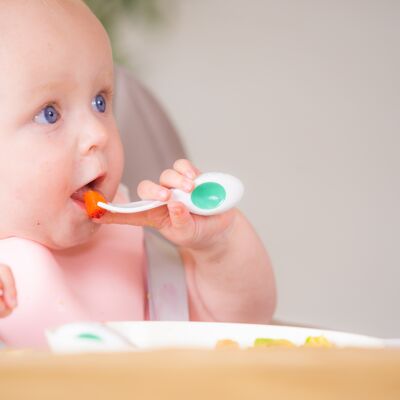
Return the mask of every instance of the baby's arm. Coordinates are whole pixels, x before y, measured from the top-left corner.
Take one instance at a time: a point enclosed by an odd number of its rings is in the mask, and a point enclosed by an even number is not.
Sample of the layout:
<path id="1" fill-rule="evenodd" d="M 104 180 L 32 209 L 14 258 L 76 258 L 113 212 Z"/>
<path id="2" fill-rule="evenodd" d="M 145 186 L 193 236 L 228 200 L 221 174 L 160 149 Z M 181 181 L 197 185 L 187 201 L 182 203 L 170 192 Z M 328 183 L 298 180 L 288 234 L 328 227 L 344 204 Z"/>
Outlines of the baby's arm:
<path id="1" fill-rule="evenodd" d="M 151 226 L 159 230 L 162 235 L 178 247 L 186 268 L 190 303 L 190 316 L 192 320 L 266 323 L 271 320 L 276 301 L 275 283 L 270 262 L 262 243 L 245 217 L 235 208 L 220 214 L 207 217 L 190 213 L 182 203 L 170 200 L 166 206 L 138 213 L 130 214 L 107 213 L 96 222 L 101 223 L 114 223 Z M 164 170 L 160 177 L 160 185 L 150 181 L 143 181 L 139 184 L 138 193 L 143 200 L 168 200 L 170 196 L 169 188 L 178 188 L 190 193 L 194 187 L 194 180 L 200 173 L 187 159 L 175 161 L 173 169 Z"/>
<path id="2" fill-rule="evenodd" d="M 11 314 L 13 310 L 17 305 L 17 295 L 14 278 L 12 273 L 9 267 L 3 264 L 0 264 L 0 318 L 4 318 Z"/>
<path id="3" fill-rule="evenodd" d="M 268 255 L 260 239 L 242 213 L 237 210 L 233 210 L 234 216 L 233 222 L 229 229 L 219 241 L 200 249 L 182 248 L 180 250 L 185 265 L 189 297 L 190 315 L 191 320 L 217 321 L 259 323 L 267 323 L 271 321 L 276 304 L 276 293 L 274 276 Z"/>

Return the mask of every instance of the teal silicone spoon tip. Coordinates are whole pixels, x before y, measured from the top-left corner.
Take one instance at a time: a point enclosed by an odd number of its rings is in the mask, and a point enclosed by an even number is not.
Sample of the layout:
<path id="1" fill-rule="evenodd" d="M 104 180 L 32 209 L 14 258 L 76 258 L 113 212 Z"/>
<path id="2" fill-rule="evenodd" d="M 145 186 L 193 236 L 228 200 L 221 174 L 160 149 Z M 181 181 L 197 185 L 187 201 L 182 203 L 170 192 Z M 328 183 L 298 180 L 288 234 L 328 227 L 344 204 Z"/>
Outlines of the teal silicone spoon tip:
<path id="1" fill-rule="evenodd" d="M 224 202 L 226 198 L 226 191 L 224 187 L 220 184 L 215 182 L 206 182 L 201 184 L 200 184 L 192 191 L 191 196 L 191 200 L 194 205 L 199 208 L 204 210 L 208 210 L 217 208 L 220 204 Z"/>

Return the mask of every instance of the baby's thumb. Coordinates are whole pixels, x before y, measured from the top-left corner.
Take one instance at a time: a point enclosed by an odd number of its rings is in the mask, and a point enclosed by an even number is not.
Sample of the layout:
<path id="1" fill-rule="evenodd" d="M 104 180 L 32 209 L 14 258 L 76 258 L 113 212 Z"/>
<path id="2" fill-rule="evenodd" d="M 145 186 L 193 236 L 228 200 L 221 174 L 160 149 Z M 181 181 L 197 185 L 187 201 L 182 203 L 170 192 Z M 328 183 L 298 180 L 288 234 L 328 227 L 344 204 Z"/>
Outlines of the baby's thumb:
<path id="1" fill-rule="evenodd" d="M 172 227 L 176 229 L 187 229 L 192 228 L 194 223 L 193 218 L 188 210 L 182 203 L 178 202 L 171 202 L 167 204 L 170 217 Z"/>
<path id="2" fill-rule="evenodd" d="M 98 224 L 125 224 L 138 226 L 142 226 L 146 225 L 147 217 L 145 213 L 138 213 L 130 214 L 106 212 L 102 217 L 98 218 L 93 218 L 92 221 Z"/>
<path id="3" fill-rule="evenodd" d="M 0 317 L 8 316 L 17 305 L 17 295 L 14 278 L 12 273 L 9 267 L 5 265 L 0 264 Z"/>

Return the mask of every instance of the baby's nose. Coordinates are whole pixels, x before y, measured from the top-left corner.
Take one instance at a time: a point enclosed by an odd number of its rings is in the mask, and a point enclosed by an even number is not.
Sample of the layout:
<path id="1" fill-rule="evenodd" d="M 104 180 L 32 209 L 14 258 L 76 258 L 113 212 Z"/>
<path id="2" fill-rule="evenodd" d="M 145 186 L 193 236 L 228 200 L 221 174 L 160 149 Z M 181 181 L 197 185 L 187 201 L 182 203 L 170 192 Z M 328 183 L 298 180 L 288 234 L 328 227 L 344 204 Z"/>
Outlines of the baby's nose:
<path id="1" fill-rule="evenodd" d="M 81 153 L 84 154 L 92 151 L 96 149 L 101 149 L 105 147 L 108 141 L 109 134 L 108 129 L 99 122 L 95 123 L 87 124 L 84 128 L 81 133 L 80 146 Z"/>

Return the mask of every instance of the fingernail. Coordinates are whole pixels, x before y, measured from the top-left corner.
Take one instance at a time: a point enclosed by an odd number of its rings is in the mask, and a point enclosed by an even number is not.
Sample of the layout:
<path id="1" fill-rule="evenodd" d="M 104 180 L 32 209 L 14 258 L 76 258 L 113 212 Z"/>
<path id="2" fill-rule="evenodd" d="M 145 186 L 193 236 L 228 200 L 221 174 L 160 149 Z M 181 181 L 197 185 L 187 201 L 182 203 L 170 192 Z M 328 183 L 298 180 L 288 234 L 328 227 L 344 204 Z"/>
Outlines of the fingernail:
<path id="1" fill-rule="evenodd" d="M 181 213 L 182 209 L 183 208 L 179 205 L 181 204 L 177 204 L 173 203 L 175 204 L 168 204 L 168 208 L 170 213 L 172 213 L 176 215 Z"/>
<path id="2" fill-rule="evenodd" d="M 163 199 L 167 199 L 169 192 L 165 189 L 161 189 L 159 192 L 160 197 Z"/>
<path id="3" fill-rule="evenodd" d="M 195 176 L 194 172 L 190 171 L 186 171 L 188 172 L 185 172 L 185 176 L 191 179 L 195 179 L 196 178 L 196 174 Z"/>
<path id="4" fill-rule="evenodd" d="M 170 210 L 170 211 L 174 216 L 178 216 L 182 214 L 182 209 L 179 207 L 172 207 Z"/>
<path id="5" fill-rule="evenodd" d="M 183 188 L 187 191 L 191 191 L 193 186 L 193 182 L 186 179 L 184 179 L 183 184 Z"/>
<path id="6" fill-rule="evenodd" d="M 9 299 L 8 303 L 9 307 L 13 308 L 13 309 L 17 306 L 17 302 L 16 298 L 12 298 L 10 299 Z"/>

